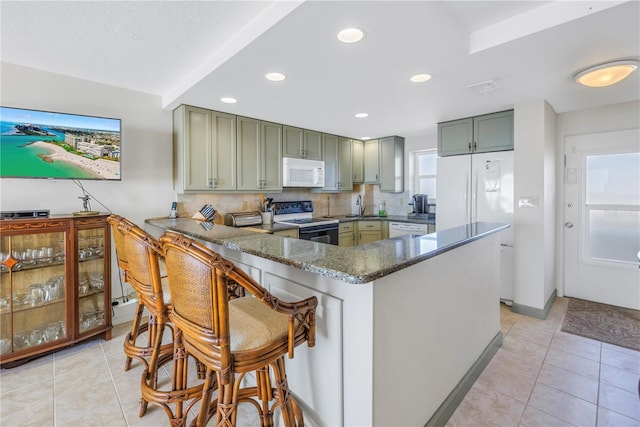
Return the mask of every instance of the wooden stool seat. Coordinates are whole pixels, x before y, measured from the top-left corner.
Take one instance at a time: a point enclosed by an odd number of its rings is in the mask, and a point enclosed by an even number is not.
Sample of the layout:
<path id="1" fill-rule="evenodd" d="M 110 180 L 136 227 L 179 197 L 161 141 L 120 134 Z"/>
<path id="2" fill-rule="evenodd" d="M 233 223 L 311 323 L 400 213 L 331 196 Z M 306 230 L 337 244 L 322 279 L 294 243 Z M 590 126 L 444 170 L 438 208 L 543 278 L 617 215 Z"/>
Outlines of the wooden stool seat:
<path id="1" fill-rule="evenodd" d="M 284 356 L 293 357 L 295 347 L 305 342 L 311 347 L 315 345 L 315 311 L 318 300 L 314 297 L 294 302 L 284 302 L 272 295 L 236 266 L 205 246 L 181 234 L 168 232 L 160 240 L 164 253 L 172 298 L 173 309 L 169 314 L 175 329 L 177 341 L 182 343 L 186 351 L 206 366 L 206 376 L 200 400 L 200 410 L 193 424 L 204 427 L 211 418 L 216 418 L 216 426 L 235 426 L 238 402 L 251 403 L 258 411 L 262 426 L 273 426 L 273 410 L 280 407 L 285 427 L 304 426 L 302 412 L 288 389 L 285 369 Z M 251 387 L 240 387 L 246 374 L 255 371 L 256 385 Z M 230 298 L 230 293 L 247 295 L 234 299 Z M 243 288 L 245 292 L 238 292 L 237 287 Z"/>

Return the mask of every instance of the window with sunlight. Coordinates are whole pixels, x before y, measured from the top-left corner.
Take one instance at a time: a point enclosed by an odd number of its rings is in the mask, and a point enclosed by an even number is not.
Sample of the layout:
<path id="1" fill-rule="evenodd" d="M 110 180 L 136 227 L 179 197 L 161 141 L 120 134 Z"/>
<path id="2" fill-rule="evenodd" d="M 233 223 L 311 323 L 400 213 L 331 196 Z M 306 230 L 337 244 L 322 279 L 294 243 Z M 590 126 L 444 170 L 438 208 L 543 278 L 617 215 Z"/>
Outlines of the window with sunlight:
<path id="1" fill-rule="evenodd" d="M 415 152 L 415 164 L 414 169 L 415 173 L 413 190 L 414 188 L 414 194 L 427 194 L 431 200 L 436 198 L 436 184 L 437 162 L 437 152 L 433 150 Z"/>

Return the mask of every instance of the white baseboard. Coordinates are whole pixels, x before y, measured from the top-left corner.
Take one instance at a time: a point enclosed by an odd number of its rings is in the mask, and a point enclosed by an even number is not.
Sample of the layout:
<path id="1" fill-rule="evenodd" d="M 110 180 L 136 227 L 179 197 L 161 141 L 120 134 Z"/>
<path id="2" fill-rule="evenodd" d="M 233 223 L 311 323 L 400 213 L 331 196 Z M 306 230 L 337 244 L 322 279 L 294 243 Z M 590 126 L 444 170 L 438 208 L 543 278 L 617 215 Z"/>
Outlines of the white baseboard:
<path id="1" fill-rule="evenodd" d="M 113 314 L 112 321 L 113 325 L 116 325 L 128 322 L 131 322 L 134 318 L 136 313 L 138 300 L 135 298 L 123 303 L 121 303 L 113 307 Z"/>

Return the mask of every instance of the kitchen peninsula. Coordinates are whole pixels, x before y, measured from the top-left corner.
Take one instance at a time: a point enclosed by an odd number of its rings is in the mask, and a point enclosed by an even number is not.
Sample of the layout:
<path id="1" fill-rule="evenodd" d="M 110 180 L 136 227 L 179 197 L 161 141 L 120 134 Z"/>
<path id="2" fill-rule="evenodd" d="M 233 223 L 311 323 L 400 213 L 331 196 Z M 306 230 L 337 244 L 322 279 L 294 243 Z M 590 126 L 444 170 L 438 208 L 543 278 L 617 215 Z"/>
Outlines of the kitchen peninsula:
<path id="1" fill-rule="evenodd" d="M 277 297 L 291 301 L 315 295 L 319 302 L 316 317 L 316 347 L 298 347 L 294 359 L 287 360 L 287 379 L 305 412 L 305 423 L 312 426 L 412 426 L 443 423 L 453 411 L 470 385 L 501 344 L 502 336 L 499 326 L 499 246 L 498 233 L 509 226 L 502 224 L 480 222 L 423 236 L 404 236 L 355 247 L 341 247 L 265 234 L 218 225 L 207 227 L 196 221 L 185 219 L 148 219 L 145 226 L 149 232 L 159 236 L 166 230 L 176 231 L 197 239 L 236 263 Z"/>

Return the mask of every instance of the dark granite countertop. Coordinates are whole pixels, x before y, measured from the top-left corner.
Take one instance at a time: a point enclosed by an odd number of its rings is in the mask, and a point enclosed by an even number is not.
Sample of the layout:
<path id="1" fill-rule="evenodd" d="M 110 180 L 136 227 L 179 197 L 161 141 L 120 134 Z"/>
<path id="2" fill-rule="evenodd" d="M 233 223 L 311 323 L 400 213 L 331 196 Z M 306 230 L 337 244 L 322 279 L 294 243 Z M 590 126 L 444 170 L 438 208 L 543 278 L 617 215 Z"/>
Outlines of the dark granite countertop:
<path id="1" fill-rule="evenodd" d="M 508 224 L 479 222 L 421 236 L 407 235 L 355 247 L 341 247 L 297 239 L 288 238 L 220 225 L 204 225 L 198 221 L 187 219 L 154 218 L 145 220 L 147 224 L 166 230 L 176 231 L 191 237 L 264 258 L 351 284 L 364 284 L 402 269 L 507 228 Z M 354 218 L 356 220 L 369 218 Z M 384 217 L 388 220 L 393 217 Z"/>

